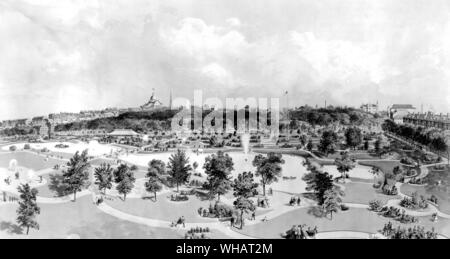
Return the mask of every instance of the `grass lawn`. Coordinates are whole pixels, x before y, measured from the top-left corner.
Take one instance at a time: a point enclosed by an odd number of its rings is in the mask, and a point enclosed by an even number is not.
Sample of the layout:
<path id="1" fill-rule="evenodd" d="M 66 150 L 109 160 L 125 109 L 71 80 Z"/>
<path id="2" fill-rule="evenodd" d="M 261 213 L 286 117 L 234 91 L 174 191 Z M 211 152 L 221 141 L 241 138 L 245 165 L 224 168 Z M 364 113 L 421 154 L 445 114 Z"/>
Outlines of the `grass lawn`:
<path id="1" fill-rule="evenodd" d="M 7 168 L 9 167 L 9 164 L 12 159 L 16 159 L 18 162 L 18 166 L 20 166 L 35 170 L 36 171 L 41 170 L 47 168 L 53 168 L 54 165 L 59 164 L 61 165 L 66 163 L 66 161 L 62 161 L 57 159 L 49 158 L 48 157 L 48 161 L 45 161 L 45 157 L 27 152 L 16 151 L 18 152 L 4 154 L 0 154 L 0 167 Z"/>
<path id="2" fill-rule="evenodd" d="M 41 230 L 30 230 L 29 238 L 64 238 L 71 234 L 76 234 L 83 238 L 183 238 L 184 234 L 171 229 L 161 228 L 155 228 L 120 220 L 104 213 L 97 209 L 92 203 L 91 197 L 81 197 L 75 202 L 71 202 L 60 204 L 39 204 L 41 209 L 41 213 L 37 218 Z M 1 205 L 0 222 L 0 238 L 22 238 L 26 236 L 21 233 L 20 229 L 16 224 L 16 213 L 17 205 L 10 204 L 8 205 Z"/>
<path id="3" fill-rule="evenodd" d="M 47 184 L 36 188 L 38 191 L 38 195 L 44 197 L 61 197 L 70 194 L 65 191 L 66 187 L 62 184 L 62 171 L 58 170 L 56 170 L 48 174 L 43 175 L 43 177 L 47 182 Z"/>
<path id="4" fill-rule="evenodd" d="M 156 203 L 155 201 L 149 199 L 133 198 L 126 199 L 126 201 L 117 198 L 112 201 L 108 200 L 105 200 L 106 203 L 115 208 L 121 211 L 137 216 L 168 221 L 175 221 L 182 216 L 185 216 L 187 222 L 213 222 L 217 220 L 206 218 L 200 216 L 197 211 L 200 207 L 207 208 L 209 207 L 209 201 L 202 201 L 195 196 L 189 196 L 189 200 L 185 202 L 172 202 L 166 197 L 171 195 L 168 193 L 158 195 Z"/>
<path id="5" fill-rule="evenodd" d="M 244 226 L 243 230 L 235 229 L 237 231 L 250 236 L 260 238 L 281 238 L 280 234 L 284 233 L 294 225 L 305 224 L 311 227 L 318 226 L 319 232 L 328 231 L 356 231 L 374 233 L 381 229 L 389 220 L 365 209 L 351 208 L 347 211 L 333 214 L 333 219 L 317 217 L 310 213 L 308 208 L 303 208 L 289 212 L 267 222 L 262 222 L 258 224 L 248 226 Z M 419 218 L 419 224 L 430 230 L 433 226 L 437 232 L 449 236 L 450 232 L 450 220 L 441 219 L 436 223 L 431 222 L 429 217 Z M 414 226 L 410 224 L 407 225 L 401 224 L 405 227 Z M 392 221 L 395 227 L 400 224 Z"/>
<path id="6" fill-rule="evenodd" d="M 401 164 L 397 161 L 358 161 L 358 162 L 360 165 L 376 167 L 380 169 L 383 172 L 392 172 L 394 167 L 398 166 Z"/>
<path id="7" fill-rule="evenodd" d="M 352 203 L 369 204 L 370 201 L 375 200 L 379 200 L 385 203 L 391 199 L 398 199 L 401 197 L 397 195 L 393 196 L 385 195 L 378 190 L 373 188 L 371 184 L 359 183 L 354 183 L 353 182 L 344 184 L 345 188 L 345 195 L 343 198 L 344 202 Z"/>
<path id="8" fill-rule="evenodd" d="M 410 195 L 414 192 L 416 192 L 420 195 L 422 195 L 426 198 L 428 198 L 432 195 L 434 195 L 438 198 L 438 202 L 439 210 L 445 213 L 450 214 L 450 191 L 449 186 L 438 186 L 432 185 L 420 186 L 407 184 L 403 184 L 400 189 L 401 189 L 401 192 L 405 194 Z"/>

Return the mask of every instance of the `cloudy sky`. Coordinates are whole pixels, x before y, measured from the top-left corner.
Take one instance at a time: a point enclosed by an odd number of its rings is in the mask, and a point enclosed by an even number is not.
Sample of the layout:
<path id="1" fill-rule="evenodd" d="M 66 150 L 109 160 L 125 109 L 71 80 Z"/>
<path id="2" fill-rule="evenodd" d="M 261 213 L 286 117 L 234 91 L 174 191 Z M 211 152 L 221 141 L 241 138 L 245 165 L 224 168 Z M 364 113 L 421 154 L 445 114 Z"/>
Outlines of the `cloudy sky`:
<path id="1" fill-rule="evenodd" d="M 0 0 L 0 120 L 46 114 L 50 112 L 73 111 L 111 107 L 133 107 L 145 103 L 154 87 L 158 97 L 167 104 L 171 88 L 174 96 L 192 98 L 194 89 L 203 89 L 206 97 L 280 97 L 285 90 L 290 92 L 289 100 L 291 105 L 320 104 L 351 105 L 379 101 L 382 107 L 395 103 L 409 103 L 439 112 L 450 112 L 450 1 L 429 0 L 340 0 L 171 0 Z"/>

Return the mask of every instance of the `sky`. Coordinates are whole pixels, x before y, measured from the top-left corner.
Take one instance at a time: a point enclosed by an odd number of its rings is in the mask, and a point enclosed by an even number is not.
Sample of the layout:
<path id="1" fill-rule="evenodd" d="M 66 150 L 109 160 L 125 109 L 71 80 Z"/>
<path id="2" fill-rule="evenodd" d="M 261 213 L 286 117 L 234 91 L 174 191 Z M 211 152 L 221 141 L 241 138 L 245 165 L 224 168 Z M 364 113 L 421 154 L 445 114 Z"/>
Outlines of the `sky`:
<path id="1" fill-rule="evenodd" d="M 409 103 L 436 112 L 450 113 L 450 1 L 442 0 L 340 0 L 163 0 L 0 0 L 0 120 L 29 117 L 64 111 L 72 112 L 110 107 L 136 107 L 146 102 L 155 88 L 155 96 L 167 104 L 171 90 L 174 97 L 193 98 L 193 90 L 203 89 L 204 98 L 211 97 L 281 97 L 288 90 L 290 106 L 325 104 L 359 106 L 363 103 L 378 101 L 382 109 L 395 103 Z"/>

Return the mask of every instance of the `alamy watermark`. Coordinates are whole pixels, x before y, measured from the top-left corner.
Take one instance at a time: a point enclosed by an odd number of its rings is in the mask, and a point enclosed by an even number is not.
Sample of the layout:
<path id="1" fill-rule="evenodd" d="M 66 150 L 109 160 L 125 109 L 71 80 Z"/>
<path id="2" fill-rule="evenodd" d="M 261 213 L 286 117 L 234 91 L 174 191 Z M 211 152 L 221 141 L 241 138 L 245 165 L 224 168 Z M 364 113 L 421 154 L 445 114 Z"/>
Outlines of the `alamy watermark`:
<path id="1" fill-rule="evenodd" d="M 241 133 L 262 132 L 269 133 L 274 136 L 278 136 L 279 132 L 280 110 L 280 105 L 279 98 L 257 98 L 253 97 L 245 98 L 225 98 L 225 102 L 216 97 L 212 97 L 203 99 L 203 90 L 194 90 L 193 101 L 187 98 L 178 97 L 173 100 L 172 107 L 183 107 L 172 119 L 171 124 L 172 131 L 176 133 L 188 133 L 197 132 L 232 133 L 234 132 Z"/>

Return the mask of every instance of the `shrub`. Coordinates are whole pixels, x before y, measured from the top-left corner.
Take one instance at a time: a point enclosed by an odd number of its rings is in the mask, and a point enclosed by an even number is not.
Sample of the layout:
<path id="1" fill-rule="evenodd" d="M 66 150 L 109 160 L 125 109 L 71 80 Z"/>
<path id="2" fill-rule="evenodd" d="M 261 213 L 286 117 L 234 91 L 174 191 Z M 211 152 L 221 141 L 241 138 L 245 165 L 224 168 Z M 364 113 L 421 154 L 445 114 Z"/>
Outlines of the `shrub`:
<path id="1" fill-rule="evenodd" d="M 28 143 L 24 145 L 24 149 L 27 150 L 31 149 L 30 144 L 28 144 Z"/>
<path id="2" fill-rule="evenodd" d="M 379 200 L 373 200 L 369 202 L 369 210 L 377 212 L 381 210 L 383 206 L 382 202 Z"/>
<path id="3" fill-rule="evenodd" d="M 14 145 L 13 145 L 9 147 L 9 150 L 12 151 L 16 151 L 17 149 L 18 148 Z"/>
<path id="4" fill-rule="evenodd" d="M 428 206 L 428 204 L 425 198 L 421 194 L 420 196 L 416 193 L 418 192 L 414 192 L 411 197 L 412 198 L 404 197 L 400 202 L 400 206 L 404 207 L 405 208 L 414 210 L 421 209 L 426 209 Z"/>

